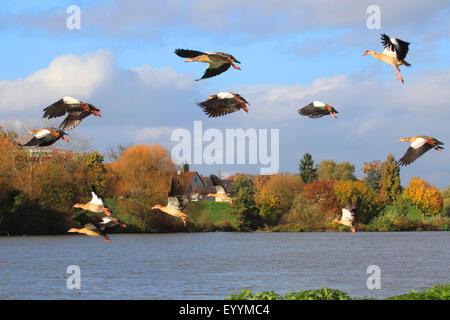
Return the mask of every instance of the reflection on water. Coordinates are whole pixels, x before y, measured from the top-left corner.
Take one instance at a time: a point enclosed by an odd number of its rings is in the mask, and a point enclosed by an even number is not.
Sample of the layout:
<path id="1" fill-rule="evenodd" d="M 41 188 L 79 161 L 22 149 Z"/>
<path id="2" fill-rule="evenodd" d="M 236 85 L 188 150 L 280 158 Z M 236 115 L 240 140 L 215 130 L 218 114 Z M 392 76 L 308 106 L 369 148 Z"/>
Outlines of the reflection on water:
<path id="1" fill-rule="evenodd" d="M 106 243 L 102 238 L 92 238 L 80 235 L 54 236 L 0 237 L 0 299 L 224 299 L 230 294 L 238 293 L 242 287 L 258 291 L 274 290 L 280 293 L 305 289 L 317 289 L 324 286 L 348 292 L 352 297 L 366 297 L 383 298 L 408 292 L 412 289 L 423 290 L 439 283 L 449 283 L 450 259 L 450 232 L 426 232 L 362 233 L 192 233 L 137 235 L 111 235 L 112 243 Z M 378 265 L 381 270 L 381 290 L 367 290 L 366 282 L 369 275 L 366 271 L 369 265 Z M 70 265 L 78 265 L 81 271 L 81 289 L 67 289 L 66 284 L 69 275 L 65 272 Z"/>

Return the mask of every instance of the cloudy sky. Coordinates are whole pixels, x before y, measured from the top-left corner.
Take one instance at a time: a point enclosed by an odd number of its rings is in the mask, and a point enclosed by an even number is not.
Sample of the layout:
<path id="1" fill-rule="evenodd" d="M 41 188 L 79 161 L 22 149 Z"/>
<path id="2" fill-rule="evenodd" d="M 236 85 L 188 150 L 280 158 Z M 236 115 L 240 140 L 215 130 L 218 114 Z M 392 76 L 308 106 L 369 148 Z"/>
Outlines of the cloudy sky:
<path id="1" fill-rule="evenodd" d="M 224 133 L 226 129 L 279 129 L 279 172 L 297 172 L 299 160 L 305 152 L 311 153 L 316 163 L 326 159 L 352 162 L 356 167 L 356 175 L 362 176 L 361 168 L 365 161 L 384 160 L 391 152 L 398 160 L 406 150 L 409 144 L 396 142 L 401 137 L 425 134 L 450 144 L 450 62 L 450 6 L 448 1 L 379 0 L 381 29 L 368 29 L 366 20 L 372 15 L 366 10 L 374 1 L 252 0 L 184 1 L 178 0 L 156 1 L 143 0 L 75 1 L 47 0 L 36 2 L 22 0 L 2 4 L 0 11 L 0 35 L 2 42 L 2 64 L 0 68 L 0 123 L 27 129 L 39 125 L 58 125 L 60 121 L 48 122 L 41 119 L 43 108 L 67 95 L 92 103 L 102 110 L 103 118 L 89 117 L 68 134 L 90 140 L 91 148 L 103 152 L 119 144 L 159 143 L 170 149 L 176 144 L 169 139 L 176 128 L 184 128 L 193 133 L 194 120 L 202 121 L 203 130 L 214 128 Z M 418 176 L 441 188 L 450 184 L 450 154 L 447 149 L 441 152 L 432 150 L 401 171 L 402 185 L 406 185 L 411 177 Z M 176 48 L 228 52 L 241 61 L 241 71 L 233 69 L 211 79 L 196 81 L 204 72 L 206 65 L 199 63 L 186 63 L 172 52 Z M 412 64 L 411 68 L 401 67 L 405 85 L 396 80 L 393 68 L 361 53 L 367 50 L 381 51 L 380 32 L 412 43 L 406 61 Z M 194 103 L 220 91 L 238 92 L 250 102 L 249 113 L 239 112 L 216 119 L 208 119 Z M 339 110 L 338 118 L 307 119 L 298 116 L 297 109 L 315 100 L 323 100 Z M 219 173 L 224 176 L 238 172 L 260 173 L 260 164 L 209 165 L 203 164 L 190 167 L 204 174 Z M 81 8 L 81 29 L 68 29 L 66 23 L 71 14 L 66 11 L 71 4 Z M 61 140 L 55 147 L 66 147 Z"/>

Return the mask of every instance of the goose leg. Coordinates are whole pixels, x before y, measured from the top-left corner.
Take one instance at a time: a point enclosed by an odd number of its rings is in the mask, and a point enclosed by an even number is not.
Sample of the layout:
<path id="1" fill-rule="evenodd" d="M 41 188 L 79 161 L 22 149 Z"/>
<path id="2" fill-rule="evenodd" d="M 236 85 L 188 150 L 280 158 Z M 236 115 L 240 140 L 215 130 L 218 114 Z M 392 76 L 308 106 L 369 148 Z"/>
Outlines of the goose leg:
<path id="1" fill-rule="evenodd" d="M 404 82 L 404 81 L 401 75 L 401 73 L 399 69 L 397 67 L 399 75 L 399 79 L 400 79 L 403 84 Z"/>

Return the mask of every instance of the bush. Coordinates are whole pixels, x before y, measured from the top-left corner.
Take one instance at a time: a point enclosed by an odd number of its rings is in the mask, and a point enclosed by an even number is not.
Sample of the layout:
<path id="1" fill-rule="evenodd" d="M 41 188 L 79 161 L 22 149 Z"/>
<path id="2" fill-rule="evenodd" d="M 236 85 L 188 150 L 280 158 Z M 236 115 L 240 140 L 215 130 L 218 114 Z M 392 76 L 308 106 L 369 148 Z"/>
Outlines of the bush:
<path id="1" fill-rule="evenodd" d="M 321 206 L 308 199 L 304 194 L 299 194 L 295 199 L 293 204 L 291 210 L 282 217 L 281 223 L 287 225 L 292 228 L 297 228 L 302 231 L 314 231 L 323 230 L 328 219 L 327 218 Z"/>

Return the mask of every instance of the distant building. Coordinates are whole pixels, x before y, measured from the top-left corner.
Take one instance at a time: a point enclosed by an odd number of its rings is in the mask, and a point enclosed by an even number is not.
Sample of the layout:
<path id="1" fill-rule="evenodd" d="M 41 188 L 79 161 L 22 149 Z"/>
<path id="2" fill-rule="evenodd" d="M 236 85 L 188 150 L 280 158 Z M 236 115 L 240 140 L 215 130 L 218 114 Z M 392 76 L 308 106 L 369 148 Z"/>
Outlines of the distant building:
<path id="1" fill-rule="evenodd" d="M 181 171 L 179 175 L 181 184 L 183 184 L 186 196 L 192 201 L 221 201 L 214 197 L 208 197 L 207 194 L 216 193 L 216 190 L 209 176 L 205 177 L 201 176 L 195 171 L 189 171 L 187 172 Z M 227 190 L 231 190 L 231 186 L 234 181 L 225 179 L 224 182 Z"/>
<path id="2" fill-rule="evenodd" d="M 72 153 L 70 150 L 66 150 L 53 148 L 31 147 L 27 147 L 26 150 L 29 153 L 30 159 L 35 161 L 50 160 L 54 159 L 58 157 L 62 157 L 66 158 L 70 157 Z"/>

